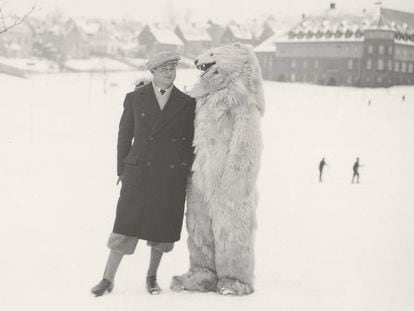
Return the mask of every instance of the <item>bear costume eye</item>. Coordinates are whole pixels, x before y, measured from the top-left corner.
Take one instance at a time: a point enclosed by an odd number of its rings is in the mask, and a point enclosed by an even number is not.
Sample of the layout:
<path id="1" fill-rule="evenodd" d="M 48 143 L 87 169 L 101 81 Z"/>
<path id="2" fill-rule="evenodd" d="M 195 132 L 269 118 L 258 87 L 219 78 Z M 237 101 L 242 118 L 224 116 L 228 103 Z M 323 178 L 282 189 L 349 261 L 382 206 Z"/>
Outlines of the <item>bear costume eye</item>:
<path id="1" fill-rule="evenodd" d="M 214 56 L 214 53 L 211 53 L 210 56 Z"/>

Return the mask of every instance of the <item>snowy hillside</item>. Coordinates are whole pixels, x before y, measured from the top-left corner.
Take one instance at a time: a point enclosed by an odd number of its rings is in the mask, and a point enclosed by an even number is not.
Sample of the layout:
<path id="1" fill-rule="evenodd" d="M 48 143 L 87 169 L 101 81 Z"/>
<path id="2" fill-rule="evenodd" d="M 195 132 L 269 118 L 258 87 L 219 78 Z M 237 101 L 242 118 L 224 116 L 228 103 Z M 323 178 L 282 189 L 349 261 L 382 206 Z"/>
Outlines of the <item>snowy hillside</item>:
<path id="1" fill-rule="evenodd" d="M 186 272 L 188 267 L 188 254 L 185 241 L 186 231 L 174 251 L 166 256 L 161 264 L 159 278 L 163 293 L 159 296 L 150 296 L 144 291 L 149 249 L 141 242 L 135 255 L 125 258 L 118 272 L 114 293 L 95 299 L 88 290 L 101 279 L 108 251 L 105 244 L 112 227 L 119 189 L 116 185 L 116 135 L 125 93 L 133 89 L 133 83 L 149 74 L 129 73 L 45 75 L 22 79 L 0 75 L 0 205 L 0 265 L 3 271 L 0 286 L 0 310 L 72 310 L 250 310 L 345 311 L 414 310 L 414 195 L 412 181 L 414 174 L 414 87 L 370 90 L 265 82 L 267 108 L 262 127 L 265 145 L 259 184 L 260 196 L 256 245 L 256 293 L 246 297 L 223 297 L 213 293 L 173 293 L 168 288 L 172 276 Z M 197 73 L 191 70 L 179 70 L 176 86 L 189 89 L 196 79 Z M 361 184 L 351 184 L 353 162 L 359 155 L 361 164 Z M 330 167 L 325 170 L 326 182 L 318 183 L 318 163 L 323 156 Z"/>

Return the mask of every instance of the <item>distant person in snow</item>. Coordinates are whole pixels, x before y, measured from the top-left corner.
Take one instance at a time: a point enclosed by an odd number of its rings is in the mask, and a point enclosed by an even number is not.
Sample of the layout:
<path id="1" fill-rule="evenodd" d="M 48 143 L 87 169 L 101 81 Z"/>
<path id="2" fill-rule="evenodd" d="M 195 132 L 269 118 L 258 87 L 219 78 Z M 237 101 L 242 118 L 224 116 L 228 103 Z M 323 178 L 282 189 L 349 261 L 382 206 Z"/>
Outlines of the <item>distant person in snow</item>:
<path id="1" fill-rule="evenodd" d="M 319 164 L 319 182 L 323 182 L 322 181 L 323 170 L 325 166 L 328 166 L 326 162 L 324 157 L 323 157 Z"/>
<path id="2" fill-rule="evenodd" d="M 354 182 L 356 176 L 356 182 L 359 183 L 359 167 L 363 166 L 359 163 L 359 156 L 358 158 L 357 156 L 356 161 L 353 166 L 353 175 L 351 183 L 355 183 Z"/>
<path id="3" fill-rule="evenodd" d="M 405 102 L 405 95 L 402 95 L 402 102 Z"/>

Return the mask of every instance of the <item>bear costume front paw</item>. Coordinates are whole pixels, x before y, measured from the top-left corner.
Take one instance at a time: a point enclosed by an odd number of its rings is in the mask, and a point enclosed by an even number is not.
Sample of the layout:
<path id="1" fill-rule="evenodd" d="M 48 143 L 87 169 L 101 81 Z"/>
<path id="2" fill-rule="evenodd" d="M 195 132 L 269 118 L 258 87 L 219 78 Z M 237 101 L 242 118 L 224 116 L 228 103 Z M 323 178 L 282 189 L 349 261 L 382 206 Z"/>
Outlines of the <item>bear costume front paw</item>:
<path id="1" fill-rule="evenodd" d="M 254 292 L 254 290 L 252 286 L 241 282 L 237 280 L 227 279 L 229 278 L 220 279 L 217 285 L 217 292 L 224 295 L 230 295 L 241 296 L 250 294 Z"/>
<path id="2" fill-rule="evenodd" d="M 211 270 L 205 269 L 200 269 L 198 270 L 191 271 L 181 276 L 174 276 L 171 284 L 170 289 L 178 292 L 184 290 L 204 292 L 216 291 L 217 281 L 217 277 Z"/>

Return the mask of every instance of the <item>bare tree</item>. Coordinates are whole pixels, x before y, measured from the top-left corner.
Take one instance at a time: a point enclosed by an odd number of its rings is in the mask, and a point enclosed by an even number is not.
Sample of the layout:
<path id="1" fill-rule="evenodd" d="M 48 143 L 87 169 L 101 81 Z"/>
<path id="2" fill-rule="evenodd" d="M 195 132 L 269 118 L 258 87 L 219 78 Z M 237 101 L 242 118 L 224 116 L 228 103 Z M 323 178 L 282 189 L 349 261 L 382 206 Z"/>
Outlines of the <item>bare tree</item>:
<path id="1" fill-rule="evenodd" d="M 36 6 L 36 2 L 35 0 L 31 7 L 27 9 L 24 13 L 19 14 L 17 13 L 13 13 L 12 11 L 8 10 L 8 6 L 12 0 L 7 0 L 0 3 L 0 35 L 17 26 L 20 24 L 35 10 Z"/>

